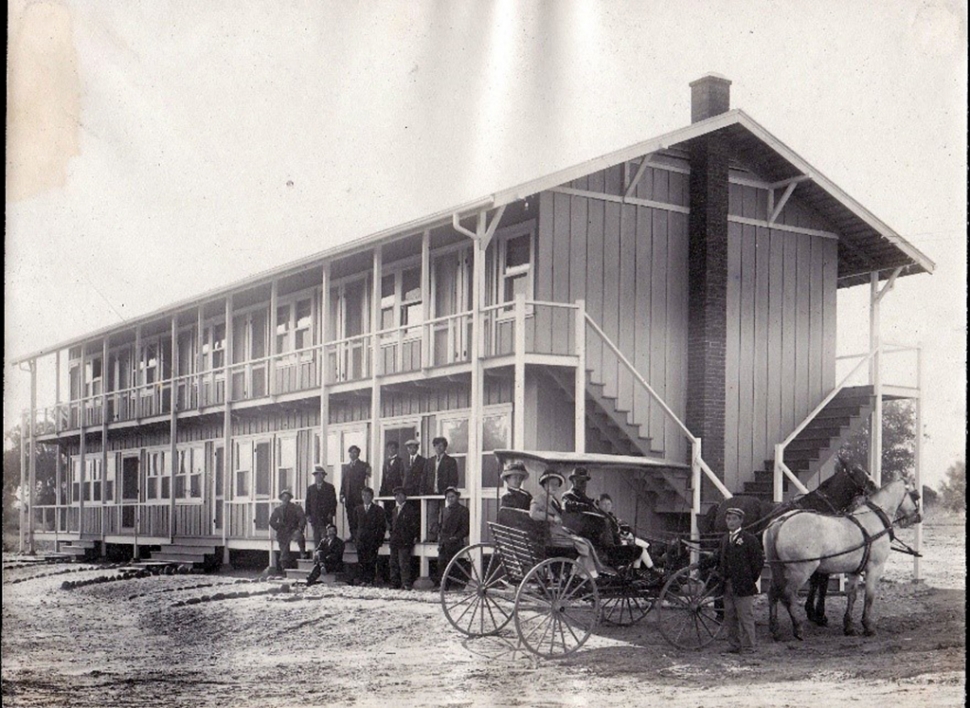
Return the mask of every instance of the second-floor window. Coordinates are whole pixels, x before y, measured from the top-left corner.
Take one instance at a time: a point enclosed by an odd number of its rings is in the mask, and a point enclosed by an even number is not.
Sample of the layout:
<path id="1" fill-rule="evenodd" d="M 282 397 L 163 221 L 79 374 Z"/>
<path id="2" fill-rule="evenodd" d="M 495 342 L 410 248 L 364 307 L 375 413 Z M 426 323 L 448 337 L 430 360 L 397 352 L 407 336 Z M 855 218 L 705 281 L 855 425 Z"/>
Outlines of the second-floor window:
<path id="1" fill-rule="evenodd" d="M 310 297 L 298 299 L 294 302 L 279 305 L 277 309 L 276 342 L 276 353 L 285 353 L 302 350 L 312 346 L 313 342 L 312 329 L 313 312 L 312 301 Z"/>
<path id="2" fill-rule="evenodd" d="M 512 302 L 519 294 L 531 299 L 533 293 L 533 235 L 531 224 L 511 228 L 509 234 L 499 242 L 499 253 L 497 279 L 497 301 L 502 302 Z"/>
<path id="3" fill-rule="evenodd" d="M 401 269 L 383 276 L 381 284 L 381 300 L 380 329 L 385 330 L 400 327 L 406 327 L 420 324 L 423 320 L 423 304 L 420 265 Z"/>
<path id="4" fill-rule="evenodd" d="M 205 326 L 202 349 L 203 359 L 203 371 L 220 370 L 225 366 L 226 329 L 225 321 L 220 322 L 212 322 Z"/>

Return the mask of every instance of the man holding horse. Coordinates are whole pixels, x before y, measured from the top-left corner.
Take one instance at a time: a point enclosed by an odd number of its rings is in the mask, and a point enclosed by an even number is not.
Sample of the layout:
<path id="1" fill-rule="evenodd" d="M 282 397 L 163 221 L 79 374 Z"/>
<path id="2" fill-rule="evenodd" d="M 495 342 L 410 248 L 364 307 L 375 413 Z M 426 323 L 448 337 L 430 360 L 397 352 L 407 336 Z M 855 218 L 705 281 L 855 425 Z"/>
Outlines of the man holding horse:
<path id="1" fill-rule="evenodd" d="M 744 513 L 740 508 L 729 508 L 724 516 L 729 531 L 722 540 L 720 548 L 720 573 L 724 581 L 724 610 L 730 648 L 726 651 L 733 653 L 753 653 L 755 649 L 755 626 L 753 610 L 753 601 L 757 591 L 756 583 L 760 577 L 764 564 L 764 554 L 758 537 L 742 528 Z"/>

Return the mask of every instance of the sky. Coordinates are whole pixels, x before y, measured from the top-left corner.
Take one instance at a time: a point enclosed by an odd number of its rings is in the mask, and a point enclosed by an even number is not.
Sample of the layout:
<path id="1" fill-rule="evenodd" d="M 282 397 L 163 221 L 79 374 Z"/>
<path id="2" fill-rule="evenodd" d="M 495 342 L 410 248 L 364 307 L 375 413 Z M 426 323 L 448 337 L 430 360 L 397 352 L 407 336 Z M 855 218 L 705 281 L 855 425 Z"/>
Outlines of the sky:
<path id="1" fill-rule="evenodd" d="M 711 71 L 732 79 L 732 106 L 742 109 L 937 263 L 936 274 L 903 278 L 882 302 L 885 339 L 924 346 L 924 482 L 936 484 L 953 461 L 964 457 L 966 416 L 966 205 L 967 5 L 943 0 L 660 2 L 326 2 L 13 2 L 9 3 L 6 205 L 4 428 L 29 401 L 29 376 L 10 364 L 10 359 L 346 242 L 689 124 L 689 82 Z M 867 349 L 868 288 L 839 291 L 839 353 Z M 42 385 L 39 402 L 53 402 L 52 386 Z M 41 383 L 52 380 L 47 360 L 39 366 Z M 900 363 L 897 376 L 911 376 L 912 366 Z"/>

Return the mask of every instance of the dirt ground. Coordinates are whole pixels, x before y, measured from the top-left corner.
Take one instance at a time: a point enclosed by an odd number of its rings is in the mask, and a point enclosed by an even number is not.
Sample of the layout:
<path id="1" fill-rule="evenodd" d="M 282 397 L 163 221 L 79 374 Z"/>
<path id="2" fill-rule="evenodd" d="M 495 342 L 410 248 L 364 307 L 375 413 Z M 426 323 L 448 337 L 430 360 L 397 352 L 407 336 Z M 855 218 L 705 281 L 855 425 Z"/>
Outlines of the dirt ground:
<path id="1" fill-rule="evenodd" d="M 62 583 L 120 574 L 120 569 L 66 564 L 25 567 L 5 557 L 3 577 L 2 694 L 4 706 L 211 706 L 278 708 L 285 706 L 370 706 L 391 702 L 396 706 L 515 706 L 656 705 L 659 699 L 665 707 L 887 705 L 963 706 L 965 701 L 965 532 L 962 519 L 933 519 L 925 525 L 924 583 L 911 583 L 912 558 L 893 553 L 877 604 L 878 636 L 845 638 L 840 631 L 845 597 L 829 598 L 829 628 L 807 627 L 805 641 L 772 642 L 767 632 L 767 606 L 762 596 L 756 606 L 760 647 L 754 658 L 722 654 L 727 644 L 722 640 L 699 652 L 680 652 L 664 642 L 651 615 L 634 628 L 601 628 L 577 654 L 565 660 L 536 662 L 515 649 L 515 635 L 466 641 L 446 623 L 434 593 L 328 586 L 279 592 L 279 586 L 237 573 L 147 577 L 62 589 Z"/>

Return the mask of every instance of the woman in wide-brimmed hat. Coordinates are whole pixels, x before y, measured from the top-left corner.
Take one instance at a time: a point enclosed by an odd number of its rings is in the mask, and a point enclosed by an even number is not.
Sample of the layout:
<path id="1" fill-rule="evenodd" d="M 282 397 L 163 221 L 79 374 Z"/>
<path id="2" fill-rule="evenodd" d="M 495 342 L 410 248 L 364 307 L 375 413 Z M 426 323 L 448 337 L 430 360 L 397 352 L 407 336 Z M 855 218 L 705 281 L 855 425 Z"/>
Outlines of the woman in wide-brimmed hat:
<path id="1" fill-rule="evenodd" d="M 500 508 L 511 508 L 529 511 L 533 496 L 527 491 L 521 488 L 523 481 L 529 477 L 529 473 L 522 462 L 515 462 L 505 467 L 500 476 L 507 486 L 507 492 L 501 496 Z"/>
<path id="2" fill-rule="evenodd" d="M 562 505 L 556 492 L 566 483 L 564 478 L 555 468 L 547 468 L 539 478 L 539 484 L 544 490 L 532 500 L 530 507 L 530 515 L 534 520 L 547 523 L 549 533 L 549 544 L 553 549 L 558 548 L 575 549 L 579 554 L 578 562 L 595 578 L 597 574 L 597 565 L 594 551 L 588 540 L 570 533 L 562 526 Z"/>

